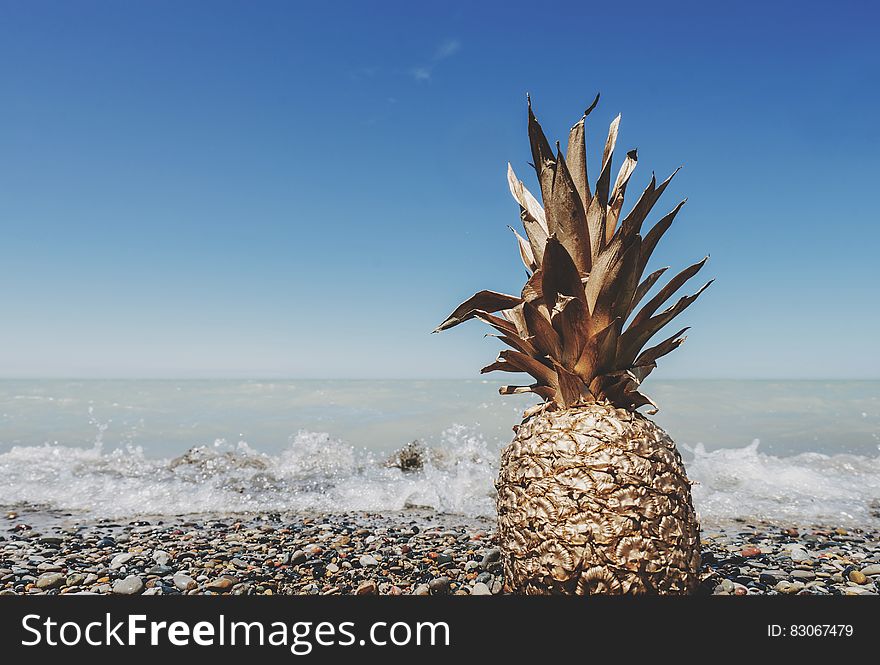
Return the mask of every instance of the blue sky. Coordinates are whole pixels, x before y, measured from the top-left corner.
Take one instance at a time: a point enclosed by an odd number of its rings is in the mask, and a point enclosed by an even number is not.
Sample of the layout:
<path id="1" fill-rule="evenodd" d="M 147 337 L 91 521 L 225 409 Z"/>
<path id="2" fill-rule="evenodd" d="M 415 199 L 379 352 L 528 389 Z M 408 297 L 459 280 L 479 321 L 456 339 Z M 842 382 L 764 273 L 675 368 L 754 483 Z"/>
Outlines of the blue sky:
<path id="1" fill-rule="evenodd" d="M 685 266 L 710 253 L 705 273 L 718 281 L 681 319 L 692 327 L 686 346 L 665 360 L 656 377 L 880 377 L 877 293 L 880 55 L 875 34 L 880 12 L 869 2 L 616 3 L 515 1 L 470 3 L 114 2 L 0 2 L 0 376 L 156 376 L 469 377 L 498 350 L 476 322 L 437 336 L 428 334 L 460 301 L 483 287 L 517 293 L 523 272 L 508 225 L 518 223 L 517 207 L 506 190 L 507 161 L 531 184 L 524 96 L 529 90 L 547 134 L 562 139 L 598 90 L 603 98 L 587 125 L 592 172 L 610 119 L 623 112 L 618 153 L 637 146 L 640 160 L 629 195 L 641 190 L 654 169 L 660 176 L 685 165 L 657 208 L 664 212 L 686 195 L 690 200 L 656 253 L 655 265 Z"/>

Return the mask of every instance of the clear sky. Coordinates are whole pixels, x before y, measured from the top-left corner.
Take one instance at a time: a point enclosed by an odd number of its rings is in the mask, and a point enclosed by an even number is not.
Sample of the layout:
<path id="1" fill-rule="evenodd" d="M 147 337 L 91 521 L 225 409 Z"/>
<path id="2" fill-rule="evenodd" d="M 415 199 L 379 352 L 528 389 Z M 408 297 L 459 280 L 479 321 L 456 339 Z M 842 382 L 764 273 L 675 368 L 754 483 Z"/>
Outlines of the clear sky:
<path id="1" fill-rule="evenodd" d="M 587 124 L 592 173 L 610 119 L 623 112 L 618 154 L 637 146 L 640 163 L 629 189 L 632 200 L 656 169 L 659 176 L 685 165 L 657 208 L 663 213 L 686 195 L 690 200 L 656 253 L 656 266 L 684 267 L 710 252 L 705 274 L 718 280 L 681 319 L 692 326 L 688 340 L 654 375 L 674 377 L 880 377 L 878 283 L 880 139 L 880 10 L 872 2 L 442 2 L 128 2 L 0 1 L 0 376 L 159 376 L 468 377 L 494 358 L 497 347 L 477 322 L 437 335 L 428 334 L 458 303 L 482 287 L 517 293 L 524 274 L 508 224 L 518 224 L 518 209 L 506 190 L 507 161 L 532 185 L 526 129 L 526 90 L 548 135 L 562 140 L 598 90 L 603 98 Z"/>

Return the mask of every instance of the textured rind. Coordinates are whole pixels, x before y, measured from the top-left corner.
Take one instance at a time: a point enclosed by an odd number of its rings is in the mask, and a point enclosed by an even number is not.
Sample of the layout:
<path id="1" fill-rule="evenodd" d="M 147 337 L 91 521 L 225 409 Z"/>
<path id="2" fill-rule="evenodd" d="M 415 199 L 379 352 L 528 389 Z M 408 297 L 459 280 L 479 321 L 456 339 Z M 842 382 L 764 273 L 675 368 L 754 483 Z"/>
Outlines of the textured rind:
<path id="1" fill-rule="evenodd" d="M 565 410 L 543 411 L 525 420 L 517 429 L 515 438 L 502 452 L 500 475 L 496 483 L 499 529 L 506 586 L 511 592 L 529 594 L 688 594 L 697 587 L 700 562 L 699 525 L 692 505 L 690 484 L 673 441 L 663 429 L 639 413 L 616 408 L 605 402 Z"/>

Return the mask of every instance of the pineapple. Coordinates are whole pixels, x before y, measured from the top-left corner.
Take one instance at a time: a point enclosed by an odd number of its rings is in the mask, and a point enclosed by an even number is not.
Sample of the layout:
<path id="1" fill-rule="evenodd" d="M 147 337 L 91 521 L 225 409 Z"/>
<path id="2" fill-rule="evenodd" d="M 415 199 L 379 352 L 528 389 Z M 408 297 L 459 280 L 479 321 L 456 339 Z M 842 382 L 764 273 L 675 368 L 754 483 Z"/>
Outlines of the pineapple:
<path id="1" fill-rule="evenodd" d="M 569 134 L 566 154 L 551 147 L 528 102 L 528 131 L 543 207 L 508 166 L 509 187 L 519 206 L 526 237 L 514 232 L 528 277 L 519 297 L 483 290 L 464 302 L 434 331 L 438 332 L 475 317 L 490 325 L 509 348 L 482 371 L 524 372 L 534 379 L 529 385 L 503 386 L 500 394 L 536 393 L 544 402 L 526 411 L 513 440 L 503 451 L 496 487 L 500 542 L 507 590 L 527 594 L 686 594 L 695 590 L 700 562 L 699 529 L 688 480 L 675 444 L 665 431 L 637 410 L 648 405 L 650 416 L 657 412 L 654 403 L 640 392 L 640 384 L 656 366 L 656 360 L 680 346 L 686 328 L 645 349 L 652 337 L 698 297 L 709 284 L 658 313 L 668 299 L 703 267 L 706 258 L 683 270 L 649 298 L 666 267 L 642 277 L 651 254 L 685 202 L 681 201 L 642 236 L 644 220 L 675 174 L 658 185 L 654 176 L 629 213 L 621 219 L 624 194 L 637 162 L 636 150 L 628 153 L 612 182 L 612 156 L 618 133 L 620 115 L 611 124 L 594 190 L 588 183 L 584 122 L 599 100 L 598 96 Z"/>

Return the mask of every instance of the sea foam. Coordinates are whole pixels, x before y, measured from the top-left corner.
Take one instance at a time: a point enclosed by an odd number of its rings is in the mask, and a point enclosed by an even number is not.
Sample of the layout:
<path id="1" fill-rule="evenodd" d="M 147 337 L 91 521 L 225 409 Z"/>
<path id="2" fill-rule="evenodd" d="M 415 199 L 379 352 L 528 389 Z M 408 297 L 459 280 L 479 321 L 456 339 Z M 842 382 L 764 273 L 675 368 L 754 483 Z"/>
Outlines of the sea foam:
<path id="1" fill-rule="evenodd" d="M 455 426 L 442 432 L 422 471 L 408 472 L 386 466 L 384 456 L 333 438 L 327 433 L 300 431 L 276 454 L 261 453 L 242 441 L 234 444 L 221 440 L 174 458 L 151 458 L 137 445 L 107 450 L 100 440 L 89 448 L 55 445 L 15 446 L 0 455 L 0 505 L 9 506 L 26 504 L 86 513 L 98 517 L 246 511 L 395 511 L 414 506 L 475 517 L 494 515 L 494 487 L 500 451 L 472 428 Z M 781 458 L 761 452 L 758 440 L 743 448 L 708 450 L 701 444 L 681 446 L 690 478 L 694 479 L 694 501 L 703 521 L 710 524 L 737 518 L 793 524 L 820 523 L 854 525 L 880 522 L 880 456 L 806 453 Z"/>

